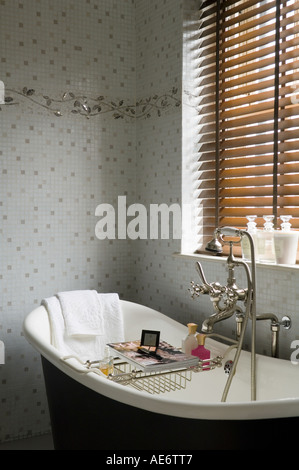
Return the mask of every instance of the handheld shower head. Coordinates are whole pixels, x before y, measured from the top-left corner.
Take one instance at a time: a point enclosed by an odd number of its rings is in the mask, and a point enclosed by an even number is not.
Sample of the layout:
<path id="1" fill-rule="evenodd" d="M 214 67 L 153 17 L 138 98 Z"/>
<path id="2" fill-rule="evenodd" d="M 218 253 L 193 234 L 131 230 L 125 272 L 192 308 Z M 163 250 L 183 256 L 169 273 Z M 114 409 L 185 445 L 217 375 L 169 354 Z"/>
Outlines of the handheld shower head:
<path id="1" fill-rule="evenodd" d="M 214 237 L 210 242 L 206 245 L 205 250 L 210 252 L 214 254 L 218 254 L 222 253 L 223 249 L 222 250 L 222 245 L 218 239 L 219 236 L 221 240 L 223 236 L 238 236 L 240 237 L 243 231 L 232 227 L 220 227 L 215 230 Z"/>

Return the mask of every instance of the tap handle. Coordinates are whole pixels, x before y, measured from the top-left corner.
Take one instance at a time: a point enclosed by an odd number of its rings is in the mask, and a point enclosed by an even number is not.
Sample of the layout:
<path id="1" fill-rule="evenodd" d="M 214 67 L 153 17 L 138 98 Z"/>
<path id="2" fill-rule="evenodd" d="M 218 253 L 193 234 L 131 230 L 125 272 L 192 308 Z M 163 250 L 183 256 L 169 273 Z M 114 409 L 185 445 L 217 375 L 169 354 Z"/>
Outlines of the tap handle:
<path id="1" fill-rule="evenodd" d="M 196 284 L 192 280 L 191 285 L 191 289 L 189 289 L 191 293 L 192 298 L 193 298 L 200 295 L 201 294 L 208 294 L 212 292 L 213 290 L 213 286 L 209 284 L 206 280 L 203 270 L 200 263 L 198 261 L 196 264 L 196 269 L 201 278 L 202 282 L 202 285 Z"/>
<path id="2" fill-rule="evenodd" d="M 191 281 L 191 288 L 188 289 L 193 299 L 198 296 L 201 292 L 201 287 L 193 281 Z"/>
<path id="3" fill-rule="evenodd" d="M 198 262 L 196 262 L 196 270 L 201 278 L 203 283 L 203 284 L 207 286 L 208 284 L 205 277 L 201 264 Z"/>
<path id="4" fill-rule="evenodd" d="M 208 285 L 201 285 L 197 284 L 193 281 L 191 281 L 191 288 L 188 289 L 190 292 L 193 299 L 201 294 L 208 294 L 210 291 L 210 286 Z"/>

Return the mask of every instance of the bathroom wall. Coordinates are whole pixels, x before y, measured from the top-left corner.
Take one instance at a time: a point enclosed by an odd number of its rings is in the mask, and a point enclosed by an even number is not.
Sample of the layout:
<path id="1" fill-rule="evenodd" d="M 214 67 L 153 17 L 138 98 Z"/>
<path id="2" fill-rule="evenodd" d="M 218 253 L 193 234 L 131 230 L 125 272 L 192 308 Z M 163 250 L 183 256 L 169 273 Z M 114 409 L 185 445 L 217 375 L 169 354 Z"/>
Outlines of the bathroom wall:
<path id="1" fill-rule="evenodd" d="M 136 124 L 137 146 L 136 169 L 138 175 L 136 190 L 137 201 L 143 204 L 149 209 L 151 204 L 166 204 L 169 208 L 173 204 L 181 204 L 181 133 L 182 55 L 182 1 L 161 0 L 151 1 L 141 0 L 136 3 L 136 16 L 137 100 L 141 97 L 145 90 L 146 95 L 156 96 L 157 106 L 153 106 L 150 116 L 143 120 L 137 120 Z M 180 317 L 180 301 L 177 297 L 177 279 L 175 263 L 172 253 L 180 250 L 180 240 L 172 239 L 161 239 L 161 231 L 158 239 L 139 240 L 136 244 L 136 276 L 135 287 L 137 300 L 162 311 L 166 309 L 169 316 Z M 166 101 L 164 112 L 161 117 L 159 106 Z M 170 217 L 170 229 L 172 221 Z"/>
<path id="2" fill-rule="evenodd" d="M 49 417 L 39 357 L 22 336 L 22 323 L 25 315 L 39 305 L 42 299 L 63 290 L 84 289 L 96 289 L 101 292 L 117 291 L 122 298 L 131 298 L 133 257 L 131 244 L 125 240 L 99 240 L 95 235 L 95 227 L 98 219 L 95 215 L 96 207 L 103 202 L 116 205 L 118 195 L 126 195 L 129 203 L 135 197 L 135 114 L 126 111 L 126 105 L 135 109 L 135 2 L 131 0 L 62 0 L 0 0 L 0 76 L 6 87 L 6 97 L 12 99 L 0 110 L 1 220 L 0 232 L 1 260 L 0 269 L 1 291 L 0 316 L 0 339 L 5 345 L 5 364 L 0 366 L 0 442 L 49 431 Z"/>
<path id="3" fill-rule="evenodd" d="M 182 76 L 182 65 L 186 60 L 186 50 L 182 48 L 183 18 L 192 16 L 197 0 L 29 0 L 0 0 L 0 45 L 1 55 L 0 78 L 6 85 L 6 96 L 13 99 L 0 110 L 1 214 L 0 238 L 1 254 L 0 277 L 1 281 L 0 338 L 6 349 L 5 364 L 0 366 L 0 442 L 46 432 L 50 429 L 48 411 L 39 357 L 22 336 L 22 323 L 26 314 L 39 305 L 41 299 L 63 290 L 94 288 L 101 292 L 118 291 L 121 297 L 143 303 L 185 323 L 191 320 L 200 323 L 213 309 L 207 296 L 193 301 L 188 292 L 190 280 L 197 280 L 193 258 L 174 255 L 180 251 L 180 240 L 173 239 L 143 240 L 100 240 L 95 236 L 96 208 L 101 203 L 117 204 L 118 196 L 125 195 L 128 203 L 140 203 L 148 208 L 152 204 L 181 204 L 182 171 L 194 164 L 196 142 L 186 141 L 184 130 L 190 126 L 184 120 L 190 106 Z M 258 267 L 258 311 L 290 315 L 294 323 L 290 332 L 282 332 L 281 350 L 283 357 L 289 357 L 291 340 L 299 337 L 297 314 L 299 271 L 273 267 Z M 202 262 L 208 280 L 226 281 L 227 274 L 222 261 L 208 258 Z M 269 354 L 270 340 L 269 325 L 258 325 L 258 349 Z M 220 326 L 218 331 L 231 334 L 235 327 L 232 320 Z M 240 272 L 239 285 L 244 285 L 244 276 Z"/>

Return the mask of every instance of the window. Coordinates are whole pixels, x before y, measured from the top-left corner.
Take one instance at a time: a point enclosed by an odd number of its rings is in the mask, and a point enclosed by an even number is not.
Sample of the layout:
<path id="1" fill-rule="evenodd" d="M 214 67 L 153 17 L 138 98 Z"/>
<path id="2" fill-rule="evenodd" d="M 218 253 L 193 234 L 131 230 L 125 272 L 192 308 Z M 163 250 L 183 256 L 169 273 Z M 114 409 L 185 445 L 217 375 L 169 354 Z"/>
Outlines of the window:
<path id="1" fill-rule="evenodd" d="M 292 227 L 299 229 L 299 28 L 299 3 L 293 0 L 271 1 L 255 1 L 210 0 L 201 2 L 199 27 L 198 100 L 199 137 L 198 160 L 199 165 L 198 196 L 203 232 L 200 251 L 211 238 L 215 227 L 225 225 L 246 228 L 247 215 L 257 215 L 258 227 L 263 227 L 263 215 L 275 215 L 275 225 L 279 227 L 281 215 L 292 215 Z"/>

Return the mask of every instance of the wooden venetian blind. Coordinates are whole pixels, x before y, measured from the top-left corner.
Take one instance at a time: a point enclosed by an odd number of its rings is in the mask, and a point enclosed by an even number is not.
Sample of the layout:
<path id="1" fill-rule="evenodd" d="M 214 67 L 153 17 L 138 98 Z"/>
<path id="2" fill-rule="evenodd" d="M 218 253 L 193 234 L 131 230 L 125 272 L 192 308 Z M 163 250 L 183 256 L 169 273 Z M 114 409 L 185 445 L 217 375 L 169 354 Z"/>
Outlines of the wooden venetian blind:
<path id="1" fill-rule="evenodd" d="M 273 214 L 277 225 L 281 222 L 279 215 L 293 215 L 292 226 L 299 229 L 299 1 L 249 1 L 216 0 L 203 2 L 200 11 L 199 44 L 199 201 L 202 217 L 203 245 L 210 239 L 215 227 L 225 225 L 246 228 L 246 215 L 256 215 L 259 228 L 264 224 L 263 216 Z"/>

